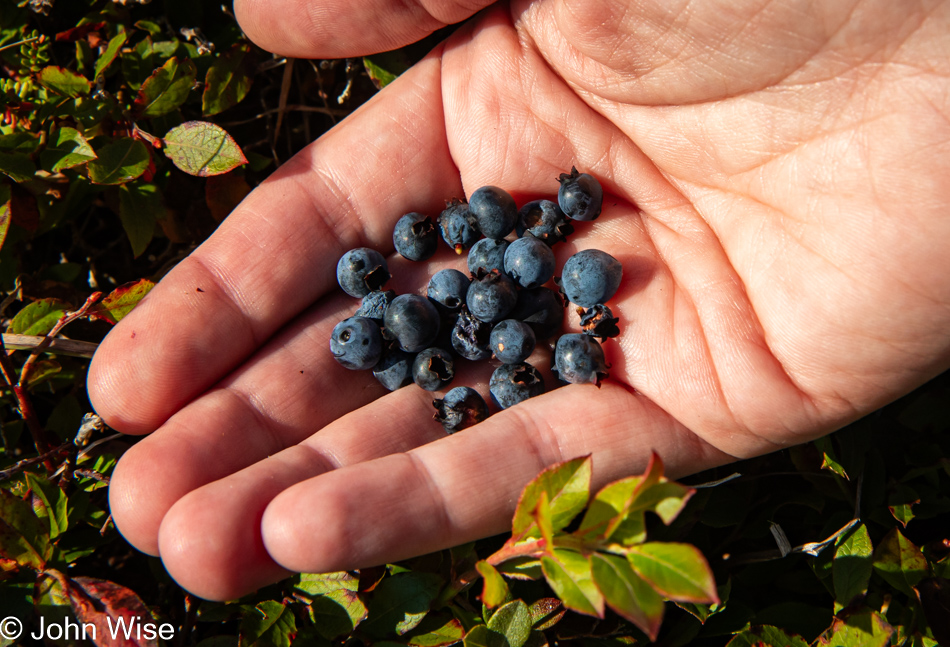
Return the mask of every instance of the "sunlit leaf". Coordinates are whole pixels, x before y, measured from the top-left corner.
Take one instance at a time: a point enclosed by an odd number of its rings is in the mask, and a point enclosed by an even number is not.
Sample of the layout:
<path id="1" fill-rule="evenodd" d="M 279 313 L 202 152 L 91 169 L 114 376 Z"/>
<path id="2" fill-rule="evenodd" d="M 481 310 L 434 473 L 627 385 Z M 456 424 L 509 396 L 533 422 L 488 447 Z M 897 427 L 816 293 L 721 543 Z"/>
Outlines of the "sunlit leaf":
<path id="1" fill-rule="evenodd" d="M 24 476 L 28 485 L 35 496 L 41 500 L 45 511 L 45 517 L 50 530 L 50 539 L 54 539 L 65 531 L 68 527 L 68 502 L 66 494 L 57 486 L 51 483 L 46 479 L 34 473 L 26 472 Z"/>
<path id="2" fill-rule="evenodd" d="M 15 334 L 43 336 L 50 332 L 59 320 L 68 309 L 68 305 L 61 301 L 51 298 L 37 300 L 25 306 L 14 316 L 6 332 Z"/>
<path id="3" fill-rule="evenodd" d="M 0 184 L 0 248 L 1 250 L 12 222 L 11 203 L 11 192 L 10 187 L 4 184 Z"/>
<path id="4" fill-rule="evenodd" d="M 422 633 L 418 633 L 408 640 L 408 644 L 417 647 L 447 647 L 462 641 L 465 633 L 464 628 L 459 620 L 452 618 L 443 624 L 429 631 Z"/>
<path id="5" fill-rule="evenodd" d="M 606 554 L 594 554 L 591 558 L 593 580 L 604 596 L 607 605 L 618 614 L 634 624 L 655 641 L 663 619 L 664 607 L 664 600 L 655 590 L 633 571 L 628 562 L 622 557 Z"/>
<path id="6" fill-rule="evenodd" d="M 363 57 L 364 66 L 369 77 L 377 88 L 383 88 L 397 78 L 397 74 L 387 70 L 384 65 L 379 64 L 370 57 Z"/>
<path id="7" fill-rule="evenodd" d="M 95 67 L 94 78 L 97 78 L 105 72 L 108 67 L 112 64 L 118 55 L 121 48 L 125 43 L 128 36 L 128 32 L 121 32 L 110 40 L 105 50 L 100 54 Z"/>
<path id="8" fill-rule="evenodd" d="M 95 305 L 90 312 L 94 316 L 114 324 L 126 316 L 148 293 L 154 287 L 155 283 L 147 278 L 125 284 L 115 289 Z"/>
<path id="9" fill-rule="evenodd" d="M 130 138 L 120 138 L 108 144 L 98 151 L 98 159 L 91 161 L 87 164 L 90 179 L 94 184 L 110 185 L 121 184 L 135 179 L 141 176 L 148 166 L 150 159 L 147 147 L 140 141 Z"/>
<path id="10" fill-rule="evenodd" d="M 356 627 L 367 617 L 368 611 L 355 589 L 338 588 L 314 596 L 309 608 L 310 616 L 319 634 L 330 641 L 338 636 L 351 634 Z"/>
<path id="11" fill-rule="evenodd" d="M 532 627 L 531 618 L 527 605 L 521 600 L 514 600 L 498 608 L 492 615 L 487 624 L 489 629 L 504 635 L 510 647 L 522 647 L 528 638 Z"/>
<path id="12" fill-rule="evenodd" d="M 627 558 L 634 571 L 660 593 L 666 597 L 674 600 L 701 603 L 713 603 L 719 601 L 712 572 L 703 554 L 692 545 L 672 542 L 648 542 L 628 549 Z"/>
<path id="13" fill-rule="evenodd" d="M 551 513 L 552 531 L 560 530 L 582 511 L 589 497 L 591 473 L 591 460 L 589 456 L 572 459 L 551 467 L 543 471 L 524 488 L 518 503 L 512 523 L 512 535 L 516 537 L 540 537 L 534 515 L 542 493 L 547 495 Z"/>
<path id="14" fill-rule="evenodd" d="M 921 499 L 915 490 L 908 486 L 903 484 L 898 484 L 895 489 L 888 497 L 888 509 L 893 517 L 905 528 L 914 517 L 913 507 L 920 503 Z"/>
<path id="15" fill-rule="evenodd" d="M 834 647 L 883 647 L 888 644 L 889 639 L 894 630 L 879 614 L 870 610 L 864 610 L 858 613 L 850 614 L 843 618 L 836 617 L 831 627 L 819 639 L 816 645 Z"/>
<path id="16" fill-rule="evenodd" d="M 202 98 L 202 114 L 207 117 L 217 114 L 235 105 L 244 99 L 252 84 L 253 78 L 253 63 L 250 56 L 251 48 L 247 42 L 239 42 L 232 46 L 228 51 L 217 57 L 206 75 L 204 92 Z"/>
<path id="17" fill-rule="evenodd" d="M 470 630 L 465 636 L 463 642 L 464 647 L 508 647 L 507 641 L 504 635 L 491 630 L 485 625 L 477 625 Z"/>
<path id="18" fill-rule="evenodd" d="M 166 61 L 162 67 L 155 70 L 143 83 L 134 102 L 133 107 L 139 117 L 152 118 L 167 114 L 175 110 L 184 103 L 194 84 L 197 72 L 194 63 L 189 59 L 180 59 L 173 57 Z"/>
<path id="19" fill-rule="evenodd" d="M 836 456 L 834 450 L 830 436 L 825 436 L 814 441 L 814 445 L 822 455 L 822 461 L 821 468 L 826 469 L 836 474 L 847 481 L 850 478 Z"/>
<path id="20" fill-rule="evenodd" d="M 95 635 L 103 640 L 98 643 L 103 646 L 122 645 L 148 647 L 157 647 L 158 643 L 154 636 L 149 640 L 146 634 L 137 632 L 146 623 L 157 625 L 141 599 L 130 589 L 110 581 L 88 577 L 78 577 L 67 579 L 59 575 L 60 583 L 66 582 L 66 591 L 77 620 L 82 624 L 89 623 L 95 626 Z"/>
<path id="21" fill-rule="evenodd" d="M 268 600 L 259 603 L 245 614 L 242 620 L 239 632 L 239 647 L 289 647 L 296 632 L 296 622 L 292 609 L 280 602 L 272 600 Z"/>
<path id="22" fill-rule="evenodd" d="M 546 580 L 565 606 L 577 612 L 598 617 L 604 617 L 604 597 L 593 582 L 590 560 L 581 554 L 563 549 L 556 549 L 552 553 L 542 557 L 542 567 Z"/>
<path id="23" fill-rule="evenodd" d="M 772 626 L 762 625 L 756 625 L 742 631 L 734 636 L 725 647 L 761 647 L 765 646 L 786 647 L 808 647 L 808 642 L 796 635 L 790 635 L 781 629 Z"/>
<path id="24" fill-rule="evenodd" d="M 54 173 L 81 165 L 97 158 L 95 151 L 85 138 L 77 130 L 67 127 L 62 127 L 56 131 L 40 156 L 41 165 L 46 169 Z"/>
<path id="25" fill-rule="evenodd" d="M 493 608 L 505 602 L 509 595 L 509 590 L 507 584 L 502 576 L 495 567 L 485 561 L 479 561 L 476 565 L 477 570 L 483 579 L 483 590 L 481 598 L 483 604 L 490 608 Z"/>
<path id="26" fill-rule="evenodd" d="M 537 630 L 545 630 L 555 625 L 563 617 L 566 612 L 562 602 L 557 598 L 542 598 L 529 605 L 529 611 L 531 618 L 533 628 Z"/>
<path id="27" fill-rule="evenodd" d="M 862 594 L 866 591 L 872 572 L 872 557 L 873 547 L 865 525 L 861 524 L 838 540 L 832 567 L 835 596 L 836 602 L 842 606 L 847 606 L 855 596 Z"/>
<path id="28" fill-rule="evenodd" d="M 71 97 L 82 97 L 88 95 L 91 91 L 91 82 L 81 75 L 64 68 L 56 66 L 49 66 L 42 69 L 37 76 L 37 81 L 44 87 L 60 95 Z"/>
<path id="29" fill-rule="evenodd" d="M 44 529 L 42 524 L 31 505 L 8 491 L 0 489 L 0 559 L 7 560 L 16 565 L 25 566 L 39 570 L 45 567 L 52 548 L 48 531 Z"/>
<path id="30" fill-rule="evenodd" d="M 910 596 L 914 596 L 913 588 L 929 574 L 929 567 L 926 559 L 918 547 L 908 540 L 897 528 L 893 528 L 881 541 L 874 551 L 873 556 L 873 570 L 892 586 Z"/>
<path id="31" fill-rule="evenodd" d="M 165 153 L 179 169 L 192 175 L 203 177 L 225 173 L 247 162 L 240 148 L 229 134 L 221 127 L 208 122 L 196 121 L 188 121 L 174 128 L 165 135 Z"/>

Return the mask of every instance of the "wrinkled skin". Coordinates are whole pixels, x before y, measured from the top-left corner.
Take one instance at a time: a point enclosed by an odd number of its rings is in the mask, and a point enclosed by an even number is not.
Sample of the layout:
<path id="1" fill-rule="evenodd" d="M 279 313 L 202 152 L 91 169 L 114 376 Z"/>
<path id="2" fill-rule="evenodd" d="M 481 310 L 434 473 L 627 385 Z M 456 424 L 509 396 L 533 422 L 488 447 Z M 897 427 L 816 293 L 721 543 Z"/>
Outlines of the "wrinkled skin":
<path id="1" fill-rule="evenodd" d="M 482 13 L 352 116 L 283 166 L 229 217 L 210 240 L 174 269 L 108 337 L 90 367 L 89 392 L 96 410 L 118 431 L 149 435 L 124 454 L 112 480 L 110 499 L 116 524 L 134 546 L 161 557 L 173 577 L 200 597 L 234 598 L 293 571 L 329 571 L 379 564 L 506 530 L 520 489 L 546 465 L 592 452 L 595 486 L 644 469 L 650 450 L 660 452 L 673 477 L 772 451 L 824 435 L 911 390 L 950 366 L 950 217 L 950 120 L 950 7 L 944 2 L 761 0 L 551 0 L 494 7 Z M 335 288 L 334 263 L 345 250 L 364 245 L 392 254 L 392 225 L 406 212 L 440 213 L 446 199 L 491 183 L 524 197 L 556 193 L 558 176 L 573 165 L 603 181 L 604 214 L 557 248 L 558 266 L 576 249 L 601 248 L 623 262 L 625 279 L 611 305 L 625 333 L 606 344 L 612 377 L 601 386 L 569 385 L 492 416 L 475 432 L 448 436 L 432 419 L 431 394 L 412 387 L 387 394 L 370 375 L 340 368 L 325 349 L 331 328 L 358 305 Z M 339 57 L 390 49 L 471 14 L 479 2 L 291 0 L 235 0 L 242 26 L 262 47 L 295 57 Z M 391 258 L 392 287 L 401 293 L 425 284 L 433 266 L 410 267 Z"/>

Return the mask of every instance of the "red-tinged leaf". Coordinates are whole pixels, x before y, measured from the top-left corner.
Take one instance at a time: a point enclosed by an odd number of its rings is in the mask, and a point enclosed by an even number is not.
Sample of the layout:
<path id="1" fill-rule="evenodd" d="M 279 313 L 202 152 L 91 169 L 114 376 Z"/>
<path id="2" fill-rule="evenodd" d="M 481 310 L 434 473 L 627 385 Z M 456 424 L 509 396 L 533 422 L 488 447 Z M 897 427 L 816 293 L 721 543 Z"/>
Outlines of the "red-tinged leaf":
<path id="1" fill-rule="evenodd" d="M 202 114 L 207 117 L 217 114 L 235 105 L 244 99 L 252 84 L 254 68 L 251 53 L 251 48 L 248 43 L 238 42 L 226 52 L 216 58 L 205 78 L 205 88 L 202 98 Z"/>
<path id="2" fill-rule="evenodd" d="M 246 614 L 242 620 L 239 635 L 238 647 L 289 647 L 297 631 L 293 610 L 278 601 L 268 600 L 259 603 Z"/>
<path id="3" fill-rule="evenodd" d="M 49 534 L 29 503 L 5 490 L 0 490 L 0 558 L 6 560 L 5 570 L 12 562 L 19 566 L 40 570 L 44 568 L 52 550 Z"/>
<path id="4" fill-rule="evenodd" d="M 91 309 L 90 314 L 97 318 L 102 319 L 114 324 L 126 316 L 148 293 L 154 287 L 155 283 L 147 278 L 135 282 L 131 282 L 118 287 L 105 297 Z"/>
<path id="5" fill-rule="evenodd" d="M 98 22 L 82 24 L 76 27 L 57 33 L 54 40 L 61 42 L 72 42 L 83 38 L 90 33 L 104 28 L 107 23 L 103 21 Z"/>
<path id="6" fill-rule="evenodd" d="M 313 598 L 308 608 L 310 617 L 320 635 L 328 640 L 332 640 L 343 635 L 350 635 L 355 629 L 368 615 L 368 611 L 365 605 L 355 590 L 340 588 L 317 595 Z"/>
<path id="7" fill-rule="evenodd" d="M 483 579 L 483 589 L 481 597 L 482 603 L 489 608 L 493 608 L 502 604 L 509 598 L 509 590 L 507 584 L 502 576 L 495 567 L 483 560 L 476 563 L 476 569 Z"/>
<path id="8" fill-rule="evenodd" d="M 836 617 L 831 626 L 825 633 L 821 635 L 815 644 L 821 646 L 827 645 L 831 647 L 886 647 L 894 630 L 881 615 L 870 610 L 864 610 L 853 614 L 847 614 L 843 617 Z"/>
<path id="9" fill-rule="evenodd" d="M 590 559 L 578 553 L 562 549 L 556 549 L 551 554 L 541 557 L 542 567 L 547 582 L 567 608 L 583 614 L 603 618 L 605 602 L 602 594 L 593 582 Z"/>
<path id="10" fill-rule="evenodd" d="M 534 629 L 541 631 L 551 628 L 565 615 L 566 611 L 561 601 L 557 598 L 541 598 L 529 606 L 532 623 Z"/>
<path id="11" fill-rule="evenodd" d="M 179 169 L 191 175 L 202 177 L 220 175 L 247 163 L 245 156 L 235 141 L 223 128 L 209 122 L 189 121 L 174 128 L 167 133 L 164 139 L 165 153 Z"/>
<path id="12" fill-rule="evenodd" d="M 11 210 L 11 191 L 9 185 L 0 185 L 0 248 L 1 250 L 12 221 Z"/>
<path id="13" fill-rule="evenodd" d="M 212 216 L 218 222 L 223 221 L 252 190 L 239 170 L 221 175 L 209 177 L 205 183 L 206 201 Z"/>
<path id="14" fill-rule="evenodd" d="M 930 570 L 926 559 L 920 549 L 906 538 L 897 528 L 893 528 L 881 541 L 873 552 L 873 570 L 892 586 L 910 596 L 914 595 L 913 589 L 922 580 L 928 576 Z"/>
<path id="15" fill-rule="evenodd" d="M 66 591 L 79 624 L 90 624 L 95 627 L 96 645 L 100 647 L 158 647 L 158 625 L 142 601 L 132 590 L 110 581 L 87 577 L 67 578 L 59 572 L 53 574 Z"/>
<path id="16" fill-rule="evenodd" d="M 172 57 L 166 61 L 162 67 L 155 70 L 142 84 L 133 105 L 133 109 L 138 117 L 149 118 L 159 117 L 172 112 L 184 103 L 193 86 L 197 72 L 194 64 L 191 60 L 186 58 L 181 60 L 176 57 Z"/>
<path id="17" fill-rule="evenodd" d="M 40 160 L 43 168 L 53 173 L 57 173 L 62 170 L 72 168 L 86 163 L 97 158 L 96 153 L 83 135 L 73 128 L 63 127 L 55 132 L 44 150 L 40 155 Z"/>
<path id="18" fill-rule="evenodd" d="M 748 628 L 735 635 L 725 647 L 757 647 L 761 645 L 781 647 L 808 647 L 808 642 L 796 635 L 789 635 L 783 630 L 772 626 L 762 625 L 756 625 Z"/>
<path id="19" fill-rule="evenodd" d="M 452 618 L 441 626 L 431 631 L 417 635 L 409 639 L 408 644 L 417 647 L 447 647 L 462 641 L 465 633 L 464 628 L 459 620 Z"/>
<path id="20" fill-rule="evenodd" d="M 121 48 L 125 43 L 128 36 L 128 32 L 121 32 L 110 40 L 105 50 L 100 56 L 96 63 L 94 75 L 94 78 L 99 78 L 114 61 L 117 57 Z"/>
<path id="21" fill-rule="evenodd" d="M 510 647 L 522 647 L 528 639 L 532 628 L 530 612 L 527 606 L 522 600 L 518 599 L 507 603 L 493 613 L 487 623 L 487 627 L 491 630 L 504 635 Z"/>
<path id="22" fill-rule="evenodd" d="M 320 574 L 313 574 L 305 573 L 300 575 L 295 589 L 307 595 L 321 595 L 338 590 L 358 591 L 359 577 L 345 571 Z"/>
<path id="23" fill-rule="evenodd" d="M 512 535 L 518 539 L 541 536 L 534 515 L 543 492 L 548 498 L 551 514 L 552 531 L 557 531 L 568 525 L 572 519 L 583 510 L 589 498 L 592 469 L 591 459 L 589 455 L 555 465 L 545 470 L 528 484 L 524 489 L 519 500 L 512 523 Z"/>
<path id="24" fill-rule="evenodd" d="M 44 68 L 38 73 L 37 80 L 42 86 L 55 93 L 74 98 L 88 95 L 91 91 L 91 82 L 83 76 L 64 68 L 57 66 L 49 66 Z"/>
<path id="25" fill-rule="evenodd" d="M 921 500 L 920 497 L 914 489 L 904 484 L 898 484 L 893 492 L 888 495 L 888 509 L 893 517 L 904 527 L 914 518 L 913 506 L 919 504 Z"/>
<path id="26" fill-rule="evenodd" d="M 705 558 L 699 550 L 690 544 L 658 542 L 649 542 L 628 548 L 627 559 L 634 571 L 662 595 L 672 600 L 699 603 L 715 603 L 719 601 L 713 575 Z"/>
<path id="27" fill-rule="evenodd" d="M 16 314 L 8 327 L 7 332 L 14 334 L 43 336 L 50 332 L 60 318 L 68 309 L 68 305 L 60 300 L 50 298 L 48 299 L 41 299 L 27 305 Z"/>
<path id="28" fill-rule="evenodd" d="M 98 159 L 88 162 L 87 167 L 90 179 L 94 184 L 109 185 L 122 184 L 136 179 L 142 175 L 148 166 L 150 158 L 148 148 L 140 141 L 130 138 L 121 138 L 103 147 L 98 153 Z"/>
<path id="29" fill-rule="evenodd" d="M 591 558 L 593 580 L 604 596 L 607 605 L 622 617 L 631 622 L 649 636 L 652 641 L 656 640 L 662 622 L 664 610 L 664 600 L 654 589 L 635 573 L 624 558 L 613 555 L 596 553 Z"/>

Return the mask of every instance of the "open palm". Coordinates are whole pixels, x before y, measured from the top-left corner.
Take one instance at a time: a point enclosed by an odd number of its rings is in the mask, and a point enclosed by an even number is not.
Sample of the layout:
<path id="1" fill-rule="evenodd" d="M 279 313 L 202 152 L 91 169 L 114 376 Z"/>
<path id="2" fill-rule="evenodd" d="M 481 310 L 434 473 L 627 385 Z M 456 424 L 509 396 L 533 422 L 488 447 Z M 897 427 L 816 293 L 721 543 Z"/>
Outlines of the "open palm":
<path id="1" fill-rule="evenodd" d="M 161 557 L 179 583 L 205 598 L 232 598 L 294 571 L 330 571 L 396 560 L 505 530 L 522 485 L 553 462 L 592 452 L 597 485 L 640 470 L 654 449 L 677 476 L 813 439 L 879 407 L 950 366 L 950 217 L 950 61 L 946 2 L 709 0 L 704 2 L 552 0 L 489 8 L 340 125 L 287 163 L 249 197 L 202 247 L 175 268 L 107 338 L 91 366 L 89 389 L 94 406 L 116 430 L 149 435 L 124 455 L 112 480 L 110 499 L 117 526 L 135 546 Z M 577 249 L 602 248 L 624 263 L 624 280 L 613 302 L 624 334 L 606 345 L 612 376 L 599 388 L 571 384 L 494 415 L 476 428 L 448 437 L 432 419 L 431 394 L 412 387 L 387 394 L 368 373 L 345 371 L 327 351 L 330 330 L 356 306 L 336 288 L 333 266 L 344 250 L 364 245 L 392 253 L 391 226 L 406 211 L 438 214 L 447 199 L 493 183 L 524 199 L 556 193 L 556 176 L 573 165 L 600 178 L 607 193 L 603 217 L 555 248 L 559 266 Z M 293 56 L 349 56 L 396 47 L 474 12 L 449 3 L 336 2 L 329 0 L 236 0 L 236 10 L 250 36 L 266 48 Z M 447 254 L 426 265 L 391 259 L 396 291 L 418 291 L 436 267 L 463 263 Z M 485 393 L 486 374 L 473 370 L 464 381 Z"/>

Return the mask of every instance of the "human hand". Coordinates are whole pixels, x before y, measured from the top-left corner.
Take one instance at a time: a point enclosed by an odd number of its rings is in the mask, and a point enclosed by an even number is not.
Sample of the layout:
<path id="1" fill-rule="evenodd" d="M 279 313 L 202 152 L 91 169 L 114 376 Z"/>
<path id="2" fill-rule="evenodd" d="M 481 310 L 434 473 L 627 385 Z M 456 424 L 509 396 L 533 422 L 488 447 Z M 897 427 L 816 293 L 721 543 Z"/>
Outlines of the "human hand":
<path id="1" fill-rule="evenodd" d="M 129 434 L 151 433 L 123 456 L 113 475 L 109 499 L 118 528 L 138 549 L 161 556 L 173 578 L 201 597 L 230 599 L 295 571 L 333 571 L 396 560 L 504 531 L 522 486 L 548 464 L 592 452 L 595 486 L 641 470 L 654 449 L 674 477 L 814 439 L 876 409 L 950 366 L 950 218 L 948 9 L 876 0 L 830 3 L 711 0 L 700 2 L 542 0 L 495 7 L 478 16 L 348 119 L 287 163 L 248 197 L 207 242 L 174 269 L 103 342 L 89 371 L 89 398 L 108 424 Z M 600 178 L 608 194 L 602 217 L 555 248 L 559 266 L 578 249 L 601 248 L 622 261 L 626 277 L 611 303 L 624 334 L 606 345 L 612 376 L 599 388 L 573 384 L 539 396 L 448 438 L 432 419 L 431 394 L 413 387 L 386 394 L 369 373 L 345 371 L 328 352 L 329 331 L 357 305 L 335 288 L 334 263 L 345 250 L 362 245 L 391 252 L 392 225 L 409 210 L 437 215 L 445 200 L 491 183 L 521 196 L 551 195 L 557 175 L 573 165 Z M 472 12 L 450 3 L 235 0 L 242 26 L 262 47 L 295 57 L 340 57 L 397 47 Z M 465 259 L 413 264 L 391 260 L 397 292 L 417 291 L 436 268 Z M 484 373 L 458 380 L 486 393 Z"/>

